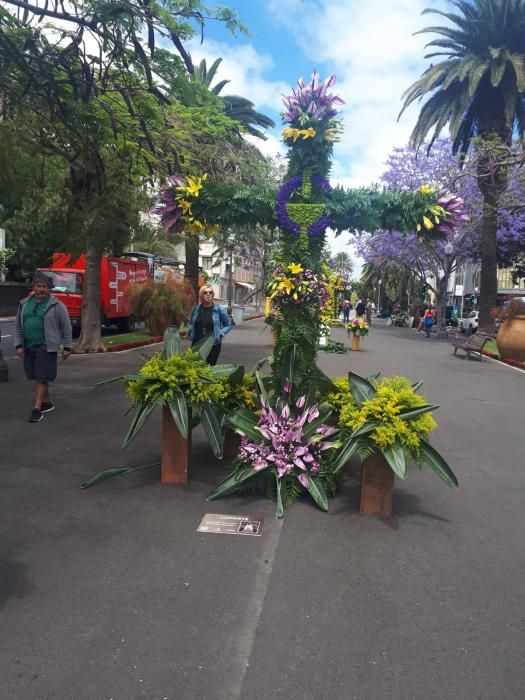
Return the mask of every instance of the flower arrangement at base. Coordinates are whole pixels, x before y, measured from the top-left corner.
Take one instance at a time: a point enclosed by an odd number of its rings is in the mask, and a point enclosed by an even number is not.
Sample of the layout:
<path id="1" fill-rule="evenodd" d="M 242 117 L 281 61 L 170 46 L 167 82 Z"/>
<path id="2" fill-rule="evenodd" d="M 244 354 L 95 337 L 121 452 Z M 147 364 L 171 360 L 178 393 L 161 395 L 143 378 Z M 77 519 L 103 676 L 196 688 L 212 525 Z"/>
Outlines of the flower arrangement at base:
<path id="1" fill-rule="evenodd" d="M 297 263 L 291 263 L 285 266 L 280 265 L 276 267 L 273 280 L 269 287 L 269 295 L 272 300 L 273 306 L 277 309 L 302 305 L 310 305 L 314 307 L 323 307 L 327 301 L 327 293 L 325 285 L 322 279 L 310 270 Z"/>
<path id="2" fill-rule="evenodd" d="M 208 500 L 213 500 L 245 486 L 247 481 L 256 477 L 255 485 L 267 493 L 274 493 L 277 501 L 276 516 L 282 518 L 285 506 L 294 501 L 304 493 L 308 493 L 322 510 L 328 510 L 328 495 L 335 491 L 336 475 L 331 468 L 332 459 L 325 457 L 326 452 L 337 447 L 338 443 L 330 439 L 338 431 L 324 422 L 331 414 L 331 407 L 314 405 L 306 406 L 306 396 L 302 396 L 292 403 L 282 398 L 273 409 L 267 401 L 261 400 L 260 416 L 241 410 L 229 418 L 229 423 L 242 437 L 240 450 L 232 473 L 209 493 Z"/>
<path id="3" fill-rule="evenodd" d="M 458 480 L 444 459 L 428 442 L 428 438 L 437 425 L 431 414 L 438 406 L 428 404 L 425 398 L 416 393 L 423 382 L 413 384 L 405 377 L 394 377 L 378 380 L 377 376 L 368 379 L 349 371 L 348 379 L 340 378 L 333 380 L 334 388 L 328 395 L 327 400 L 338 412 L 338 425 L 346 441 L 335 461 L 334 469 L 339 470 L 356 452 L 363 460 L 375 452 L 382 453 L 393 472 L 402 479 L 406 479 L 408 462 L 413 460 L 420 468 L 426 463 L 448 486 L 458 488 Z"/>
<path id="4" fill-rule="evenodd" d="M 352 336 L 362 337 L 367 335 L 369 331 L 369 327 L 364 318 L 360 317 L 356 317 L 346 324 L 346 328 L 348 336 Z"/>
<path id="5" fill-rule="evenodd" d="M 224 438 L 222 425 L 224 413 L 224 405 L 229 395 L 224 383 L 228 378 L 233 382 L 242 379 L 245 368 L 230 364 L 210 366 L 205 361 L 214 343 L 213 334 L 204 338 L 191 349 L 182 352 L 180 336 L 177 328 L 169 326 L 164 335 L 164 347 L 162 353 L 154 354 L 136 374 L 124 375 L 100 382 L 97 386 L 122 381 L 126 383 L 127 392 L 132 401 L 134 413 L 122 447 L 127 447 L 140 431 L 155 408 L 167 406 L 182 437 L 186 439 L 194 426 L 201 422 L 215 456 L 222 459 Z M 87 488 L 101 482 L 145 467 L 111 469 L 98 473 L 81 487 Z"/>

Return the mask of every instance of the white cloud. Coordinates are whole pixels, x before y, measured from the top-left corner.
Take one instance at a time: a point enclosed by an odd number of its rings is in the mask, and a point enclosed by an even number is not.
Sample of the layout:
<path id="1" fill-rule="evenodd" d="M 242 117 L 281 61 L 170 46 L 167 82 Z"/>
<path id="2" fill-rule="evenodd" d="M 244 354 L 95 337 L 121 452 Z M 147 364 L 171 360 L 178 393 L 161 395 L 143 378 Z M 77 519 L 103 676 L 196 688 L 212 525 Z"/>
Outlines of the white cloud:
<path id="1" fill-rule="evenodd" d="M 414 105 L 397 121 L 402 105 L 401 95 L 421 74 L 425 67 L 424 46 L 430 38 L 426 35 L 412 36 L 415 32 L 430 23 L 419 14 L 428 4 L 428 0 L 369 0 L 361 2 L 357 0 L 303 0 L 269 0 L 269 6 L 276 19 L 286 25 L 310 62 L 311 70 L 322 62 L 337 74 L 338 82 L 334 90 L 347 102 L 341 111 L 345 129 L 341 142 L 336 145 L 333 177 L 335 181 L 350 186 L 369 185 L 378 180 L 383 171 L 386 158 L 395 146 L 405 145 L 416 122 L 418 107 Z"/>
<path id="2" fill-rule="evenodd" d="M 224 79 L 231 81 L 223 89 L 221 94 L 235 94 L 243 96 L 253 102 L 257 110 L 264 112 L 265 108 L 279 112 L 282 108 L 281 95 L 289 90 L 288 84 L 283 81 L 274 81 L 265 79 L 263 75 L 273 67 L 273 58 L 268 54 L 259 53 L 251 44 L 231 45 L 211 40 L 206 40 L 202 47 L 198 41 L 189 42 L 189 49 L 194 63 L 200 62 L 202 58 L 206 58 L 208 69 L 219 56 L 223 58 L 212 85 Z"/>

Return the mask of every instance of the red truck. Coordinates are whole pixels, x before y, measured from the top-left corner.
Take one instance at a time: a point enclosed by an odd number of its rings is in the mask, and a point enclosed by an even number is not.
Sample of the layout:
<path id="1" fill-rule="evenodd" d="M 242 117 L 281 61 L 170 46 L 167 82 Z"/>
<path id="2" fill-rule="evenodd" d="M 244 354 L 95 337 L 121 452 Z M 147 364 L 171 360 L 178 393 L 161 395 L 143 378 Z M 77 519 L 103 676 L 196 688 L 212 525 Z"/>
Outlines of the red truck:
<path id="1" fill-rule="evenodd" d="M 134 318 L 131 314 L 124 295 L 125 290 L 130 283 L 144 283 L 150 278 L 150 267 L 147 261 L 103 256 L 101 263 L 101 304 L 100 308 L 101 322 L 105 325 L 116 324 L 123 332 L 132 330 L 135 322 Z M 73 260 L 71 255 L 66 253 L 54 253 L 52 268 L 39 268 L 51 281 L 53 295 L 65 304 L 68 310 L 74 332 L 79 332 L 81 321 L 82 292 L 85 269 L 85 258 L 82 254 L 78 259 Z"/>

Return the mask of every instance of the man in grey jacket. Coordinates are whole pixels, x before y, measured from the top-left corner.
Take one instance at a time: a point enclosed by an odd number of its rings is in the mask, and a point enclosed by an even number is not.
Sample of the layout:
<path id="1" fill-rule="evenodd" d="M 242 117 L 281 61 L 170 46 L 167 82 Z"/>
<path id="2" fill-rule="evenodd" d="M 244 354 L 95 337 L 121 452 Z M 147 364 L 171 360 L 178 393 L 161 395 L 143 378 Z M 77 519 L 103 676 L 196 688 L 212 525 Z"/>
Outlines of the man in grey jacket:
<path id="1" fill-rule="evenodd" d="M 27 379 L 35 381 L 35 404 L 28 421 L 34 423 L 41 421 L 44 413 L 53 411 L 55 407 L 49 398 L 49 383 L 57 377 L 57 355 L 61 344 L 63 345 L 62 356 L 64 361 L 71 354 L 72 336 L 72 328 L 67 309 L 64 304 L 50 294 L 49 279 L 42 273 L 37 272 L 33 279 L 33 294 L 20 302 L 17 312 L 15 330 L 15 342 L 17 355 L 24 359 L 24 368 Z"/>

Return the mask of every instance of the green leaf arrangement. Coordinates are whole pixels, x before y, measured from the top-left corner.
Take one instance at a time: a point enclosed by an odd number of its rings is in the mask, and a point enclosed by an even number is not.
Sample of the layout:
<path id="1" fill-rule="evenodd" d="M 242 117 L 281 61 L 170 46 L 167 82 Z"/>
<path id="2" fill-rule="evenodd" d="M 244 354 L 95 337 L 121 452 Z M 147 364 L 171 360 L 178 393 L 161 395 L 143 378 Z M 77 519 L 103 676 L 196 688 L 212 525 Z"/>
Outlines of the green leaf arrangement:
<path id="1" fill-rule="evenodd" d="M 179 333 L 177 327 L 169 327 L 165 332 L 163 350 L 149 358 L 138 374 L 128 374 L 100 382 L 98 386 L 120 381 L 126 382 L 128 394 L 133 402 L 133 416 L 122 445 L 125 449 L 136 437 L 156 407 L 168 406 L 180 434 L 186 439 L 197 422 L 201 423 L 216 457 L 222 459 L 224 442 L 223 425 L 225 405 L 235 392 L 250 390 L 243 385 L 244 368 L 231 364 L 224 364 L 213 367 L 205 362 L 215 340 L 212 335 L 206 337 L 189 350 L 182 351 Z M 87 488 L 100 482 L 129 472 L 135 469 L 110 469 L 96 475 L 81 487 Z M 232 388 L 228 386 L 231 378 Z M 234 385 L 241 384 L 237 390 Z"/>
<path id="2" fill-rule="evenodd" d="M 349 371 L 348 378 L 334 379 L 335 390 L 328 395 L 328 400 L 338 412 L 338 426 L 343 436 L 342 447 L 334 462 L 334 470 L 337 474 L 355 453 L 363 459 L 375 452 L 381 452 L 393 472 L 401 479 L 406 479 L 408 463 L 413 460 L 420 468 L 427 464 L 449 487 L 458 488 L 458 480 L 447 462 L 427 440 L 436 425 L 431 413 L 439 407 L 426 402 L 424 398 L 416 393 L 422 383 L 411 384 L 405 377 L 392 377 L 379 380 L 377 374 L 367 379 Z"/>

